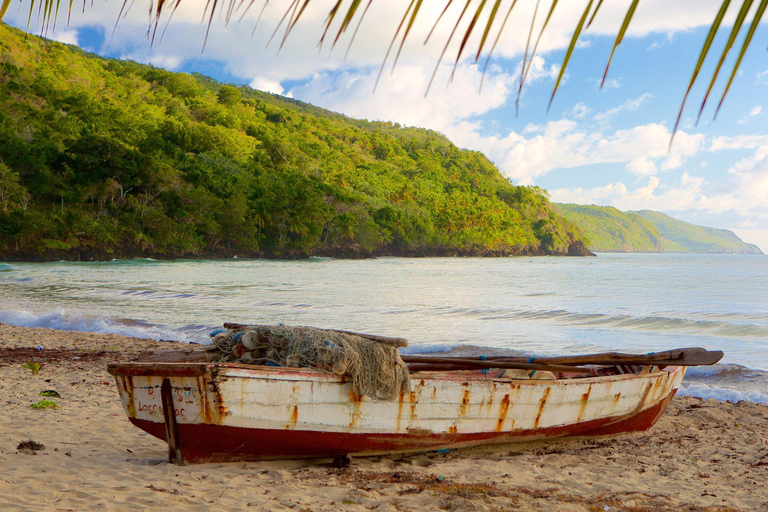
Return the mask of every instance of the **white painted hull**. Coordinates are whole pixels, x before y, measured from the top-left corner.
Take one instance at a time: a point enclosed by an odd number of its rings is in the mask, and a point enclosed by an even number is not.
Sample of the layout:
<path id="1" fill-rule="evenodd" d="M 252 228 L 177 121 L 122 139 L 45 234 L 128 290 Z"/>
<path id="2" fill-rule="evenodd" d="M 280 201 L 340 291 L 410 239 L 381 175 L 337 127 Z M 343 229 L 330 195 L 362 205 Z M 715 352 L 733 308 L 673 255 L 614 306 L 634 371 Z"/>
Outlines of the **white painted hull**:
<path id="1" fill-rule="evenodd" d="M 412 391 L 391 402 L 375 401 L 355 394 L 343 378 L 309 370 L 209 363 L 128 363 L 109 366 L 115 376 L 126 411 L 132 423 L 162 439 L 167 439 L 166 422 L 175 423 L 179 438 L 175 440 L 181 456 L 187 461 L 243 460 L 266 458 L 309 457 L 405 452 L 529 440 L 572 435 L 598 435 L 651 428 L 682 381 L 684 367 L 671 367 L 643 375 L 623 375 L 553 380 L 525 380 L 495 379 L 476 374 L 424 372 L 412 374 Z M 173 419 L 164 417 L 161 387 L 167 378 L 174 411 Z"/>

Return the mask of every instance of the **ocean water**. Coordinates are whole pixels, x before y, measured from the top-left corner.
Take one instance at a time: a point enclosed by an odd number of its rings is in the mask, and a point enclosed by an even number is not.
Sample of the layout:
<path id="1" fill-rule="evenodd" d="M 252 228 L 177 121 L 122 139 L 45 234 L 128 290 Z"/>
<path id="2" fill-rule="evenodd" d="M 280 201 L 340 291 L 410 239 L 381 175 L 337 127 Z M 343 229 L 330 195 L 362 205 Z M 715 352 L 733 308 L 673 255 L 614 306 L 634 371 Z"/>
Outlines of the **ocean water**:
<path id="1" fill-rule="evenodd" d="M 108 262 L 0 263 L 0 322 L 16 325 L 121 334 L 139 337 L 206 342 L 210 331 L 224 322 L 310 325 L 409 338 L 409 353 L 448 351 L 545 355 L 617 351 L 637 353 L 696 346 L 725 351 L 725 358 L 716 366 L 690 369 L 680 393 L 729 401 L 749 400 L 768 404 L 768 258 L 763 256 L 666 254 L 601 254 L 596 258 L 384 258 L 365 260 L 312 259 L 300 261 L 249 260 L 191 261 L 124 260 Z"/>

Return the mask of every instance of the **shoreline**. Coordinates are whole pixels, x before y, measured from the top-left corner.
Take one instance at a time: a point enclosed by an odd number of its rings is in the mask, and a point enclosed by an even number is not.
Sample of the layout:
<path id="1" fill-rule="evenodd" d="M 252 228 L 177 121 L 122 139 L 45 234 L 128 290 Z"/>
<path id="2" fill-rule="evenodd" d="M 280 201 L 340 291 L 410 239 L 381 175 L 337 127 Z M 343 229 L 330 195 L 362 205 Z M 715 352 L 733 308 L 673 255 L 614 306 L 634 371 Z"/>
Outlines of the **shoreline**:
<path id="1" fill-rule="evenodd" d="M 0 325 L 0 393 L 5 402 L 0 410 L 0 464 L 5 470 L 0 485 L 0 510 L 81 510 L 104 509 L 134 510 L 161 507 L 171 510 L 325 510 L 502 510 L 621 511 L 672 510 L 695 511 L 736 510 L 768 510 L 768 406 L 746 402 L 732 403 L 686 397 L 676 397 L 657 425 L 648 431 L 600 438 L 575 439 L 403 456 L 355 458 L 350 469 L 332 469 L 329 460 L 314 460 L 195 465 L 180 467 L 167 463 L 167 445 L 130 425 L 122 408 L 113 379 L 106 373 L 106 362 L 132 359 L 140 350 L 186 348 L 187 344 L 89 333 Z M 33 409 L 29 405 L 42 399 L 41 390 L 56 390 L 62 398 L 49 397 L 60 409 Z M 41 451 L 19 450 L 16 445 L 29 438 L 46 446 Z M 36 376 L 21 364 L 39 354 L 42 367 Z"/>
<path id="2" fill-rule="evenodd" d="M 0 261 L 7 263 L 41 263 L 61 261 L 82 262 L 103 262 L 116 260 L 151 259 L 161 261 L 184 260 L 229 260 L 234 258 L 260 260 L 303 260 L 315 257 L 325 257 L 339 259 L 371 259 L 381 257 L 423 258 L 434 257 L 476 257 L 487 258 L 563 256 L 572 257 L 593 257 L 597 255 L 578 239 L 564 250 L 554 251 L 546 250 L 533 246 L 512 246 L 495 249 L 480 247 L 468 247 L 462 248 L 441 246 L 386 250 L 364 250 L 358 247 L 340 248 L 320 248 L 307 252 L 291 251 L 280 253 L 273 253 L 262 251 L 244 253 L 235 251 L 225 252 L 206 252 L 194 254 L 184 253 L 174 254 L 142 253 L 131 251 L 123 253 L 109 253 L 101 252 L 91 253 L 80 251 L 52 251 L 42 254 L 0 254 Z"/>

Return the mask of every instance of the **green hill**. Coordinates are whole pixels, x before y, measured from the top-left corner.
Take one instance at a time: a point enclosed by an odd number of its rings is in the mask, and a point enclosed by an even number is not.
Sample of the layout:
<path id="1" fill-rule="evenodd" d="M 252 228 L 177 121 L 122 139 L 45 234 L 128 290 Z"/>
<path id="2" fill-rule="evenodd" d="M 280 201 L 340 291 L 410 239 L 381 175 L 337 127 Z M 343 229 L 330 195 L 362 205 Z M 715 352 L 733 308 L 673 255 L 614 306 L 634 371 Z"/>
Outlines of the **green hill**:
<path id="1" fill-rule="evenodd" d="M 441 255 L 565 254 L 580 246 L 578 231 L 553 209 L 542 189 L 512 186 L 482 153 L 458 149 L 444 136 L 434 131 L 356 120 L 283 97 L 218 83 L 206 77 L 174 73 L 132 62 L 104 59 L 0 25 L 0 259 L 100 259 L 138 257 L 207 257 L 230 256 L 303 257 L 311 255 L 364 256 L 380 254 Z"/>
<path id="2" fill-rule="evenodd" d="M 676 252 L 762 254 L 758 247 L 745 243 L 731 231 L 698 226 L 677 220 L 662 213 L 644 210 L 637 212 L 623 212 L 613 207 L 604 207 L 592 205 L 556 204 L 556 208 L 570 221 L 580 227 L 591 250 L 602 252 Z"/>
<path id="3" fill-rule="evenodd" d="M 736 234 L 728 230 L 699 226 L 680 221 L 660 212 L 643 210 L 635 213 L 655 226 L 656 226 L 664 239 L 672 241 L 685 248 L 686 252 L 703 253 L 763 254 L 757 246 L 743 242 Z"/>

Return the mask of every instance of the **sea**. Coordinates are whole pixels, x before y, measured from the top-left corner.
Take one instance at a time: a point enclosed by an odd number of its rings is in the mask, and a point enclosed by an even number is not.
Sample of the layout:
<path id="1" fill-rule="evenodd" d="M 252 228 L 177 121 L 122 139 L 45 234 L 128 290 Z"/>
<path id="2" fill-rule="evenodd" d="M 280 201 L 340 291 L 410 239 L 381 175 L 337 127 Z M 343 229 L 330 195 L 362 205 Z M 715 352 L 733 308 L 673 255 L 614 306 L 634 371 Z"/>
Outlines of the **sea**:
<path id="1" fill-rule="evenodd" d="M 726 353 L 717 366 L 690 368 L 678 393 L 733 402 L 744 400 L 768 404 L 768 257 L 760 255 L 634 254 L 600 254 L 596 258 L 544 257 L 477 258 L 381 258 L 357 260 L 314 258 L 303 260 L 173 260 L 134 259 L 96 262 L 0 263 L 0 322 L 11 325 L 122 334 L 133 337 L 210 343 L 209 333 L 224 323 L 305 325 L 408 338 L 407 353 L 550 355 L 617 351 L 641 354 L 682 347 L 701 347 Z"/>

